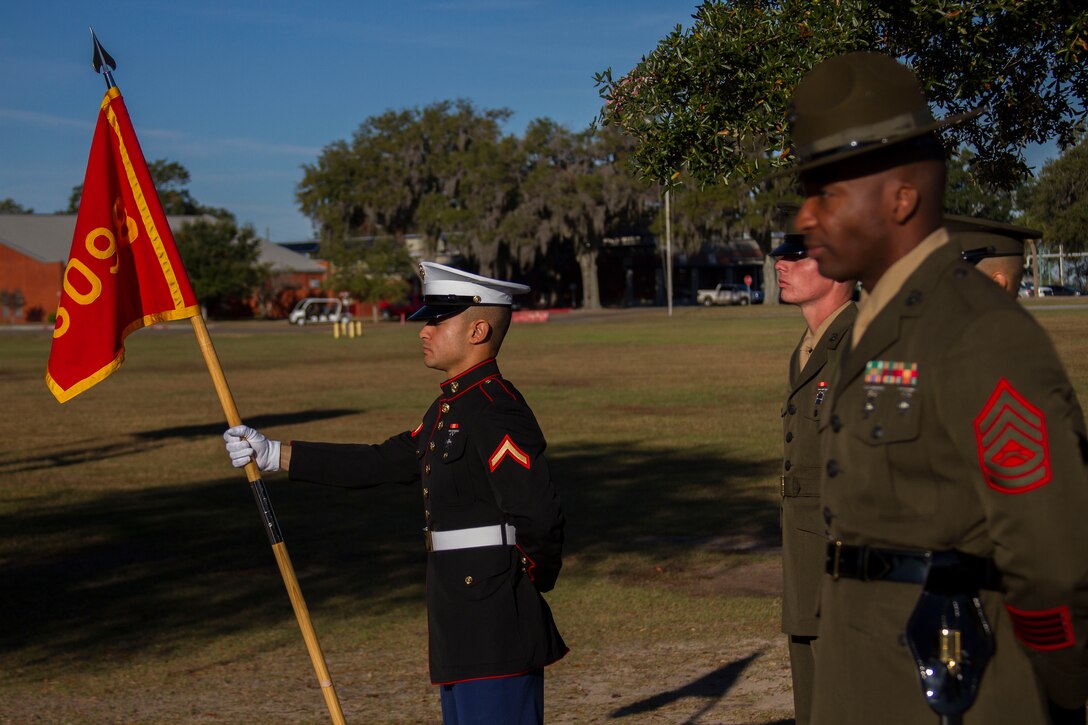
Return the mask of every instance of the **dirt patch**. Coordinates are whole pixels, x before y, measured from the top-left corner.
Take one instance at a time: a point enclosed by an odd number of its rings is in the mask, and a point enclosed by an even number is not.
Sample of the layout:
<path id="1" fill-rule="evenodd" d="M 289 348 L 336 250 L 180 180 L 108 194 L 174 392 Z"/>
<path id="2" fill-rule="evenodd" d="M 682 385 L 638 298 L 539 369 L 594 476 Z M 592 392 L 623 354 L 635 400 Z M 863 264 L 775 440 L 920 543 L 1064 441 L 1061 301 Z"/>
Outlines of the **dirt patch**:
<path id="1" fill-rule="evenodd" d="M 741 535 L 730 535 L 704 539 L 697 542 L 686 542 L 706 551 L 734 555 L 715 558 L 710 561 L 691 564 L 673 560 L 624 570 L 618 576 L 626 583 L 634 585 L 666 585 L 690 594 L 730 597 L 782 598 L 782 576 L 781 547 L 768 545 L 751 536 Z M 641 545 L 653 544 L 641 537 L 637 543 Z"/>
<path id="2" fill-rule="evenodd" d="M 793 716 L 788 657 L 783 637 L 773 639 L 743 638 L 709 641 L 662 642 L 654 647 L 618 643 L 604 651 L 572 654 L 571 661 L 558 664 L 549 671 L 547 683 L 548 721 L 554 723 L 664 723 L 717 724 L 781 722 Z"/>

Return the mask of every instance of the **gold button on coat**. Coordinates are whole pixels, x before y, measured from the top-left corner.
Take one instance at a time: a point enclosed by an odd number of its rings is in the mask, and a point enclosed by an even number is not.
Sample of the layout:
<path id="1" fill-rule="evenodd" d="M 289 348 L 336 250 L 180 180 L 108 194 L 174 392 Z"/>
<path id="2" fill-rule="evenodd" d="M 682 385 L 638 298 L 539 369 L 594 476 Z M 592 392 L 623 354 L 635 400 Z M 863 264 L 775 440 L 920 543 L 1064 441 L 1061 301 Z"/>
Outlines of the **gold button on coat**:
<path id="1" fill-rule="evenodd" d="M 465 577 L 464 581 L 467 586 L 471 586 L 474 582 L 474 578 L 470 575 Z"/>
<path id="2" fill-rule="evenodd" d="M 443 403 L 440 408 L 442 413 L 448 413 L 450 409 L 450 407 L 448 403 Z"/>
<path id="3" fill-rule="evenodd" d="M 425 487 L 422 492 L 423 492 L 423 496 L 426 498 L 429 497 L 429 489 Z"/>
<path id="4" fill-rule="evenodd" d="M 431 441 L 429 444 L 429 450 L 434 450 L 436 446 L 436 445 L 434 441 Z"/>
<path id="5" fill-rule="evenodd" d="M 428 463 L 425 467 L 424 472 L 425 474 L 429 474 L 431 471 L 431 467 Z"/>

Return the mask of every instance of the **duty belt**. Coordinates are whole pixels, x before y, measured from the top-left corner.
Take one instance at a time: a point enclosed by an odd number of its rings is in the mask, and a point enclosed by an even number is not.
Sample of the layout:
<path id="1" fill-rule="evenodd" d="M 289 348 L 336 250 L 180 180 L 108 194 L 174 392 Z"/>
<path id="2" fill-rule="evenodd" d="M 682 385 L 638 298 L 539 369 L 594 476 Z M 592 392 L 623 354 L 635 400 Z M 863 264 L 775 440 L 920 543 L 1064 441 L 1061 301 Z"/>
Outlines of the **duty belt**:
<path id="1" fill-rule="evenodd" d="M 927 572 L 935 552 L 919 550 L 898 550 L 864 546 L 854 546 L 835 541 L 827 544 L 826 572 L 836 579 L 842 577 L 867 581 L 883 580 L 901 583 L 922 584 L 926 582 Z M 1001 573 L 991 559 L 953 551 L 960 564 L 957 573 L 965 579 L 964 584 L 972 584 L 981 589 L 1000 590 Z"/>
<path id="2" fill-rule="evenodd" d="M 512 546 L 516 544 L 516 527 L 507 524 L 443 531 L 433 531 L 424 529 L 427 552 L 507 545 Z"/>

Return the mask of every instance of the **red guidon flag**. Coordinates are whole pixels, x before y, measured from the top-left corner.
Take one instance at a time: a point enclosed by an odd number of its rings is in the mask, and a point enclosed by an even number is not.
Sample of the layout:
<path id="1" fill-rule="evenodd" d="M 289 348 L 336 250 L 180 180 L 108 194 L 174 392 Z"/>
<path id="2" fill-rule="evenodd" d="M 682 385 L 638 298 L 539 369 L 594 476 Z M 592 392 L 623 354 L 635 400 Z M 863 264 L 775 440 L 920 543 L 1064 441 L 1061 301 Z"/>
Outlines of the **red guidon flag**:
<path id="1" fill-rule="evenodd" d="M 120 366 L 124 358 L 124 339 L 129 333 L 155 322 L 193 317 L 200 313 L 121 96 L 117 88 L 110 88 L 102 102 L 88 162 L 71 251 L 63 276 L 63 284 L 45 382 L 59 402 L 63 403 L 103 380 Z"/>

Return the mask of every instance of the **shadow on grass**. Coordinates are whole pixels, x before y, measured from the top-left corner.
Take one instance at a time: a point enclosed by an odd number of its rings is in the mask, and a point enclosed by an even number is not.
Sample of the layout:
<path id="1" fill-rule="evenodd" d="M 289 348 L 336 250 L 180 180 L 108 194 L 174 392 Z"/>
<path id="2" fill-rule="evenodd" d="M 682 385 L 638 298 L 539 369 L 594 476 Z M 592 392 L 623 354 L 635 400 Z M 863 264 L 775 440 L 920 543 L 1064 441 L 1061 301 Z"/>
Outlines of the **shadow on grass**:
<path id="1" fill-rule="evenodd" d="M 259 415 L 244 419 L 243 423 L 258 430 L 287 425 L 295 425 L 365 413 L 363 409 L 323 409 L 300 411 L 296 412 Z M 223 420 L 207 424 L 171 427 L 137 433 L 140 439 L 159 440 L 180 437 L 214 437 L 223 433 L 227 426 Z"/>
<path id="2" fill-rule="evenodd" d="M 672 549 L 706 546 L 724 538 L 740 537 L 748 540 L 748 546 L 770 546 L 779 543 L 778 511 L 763 485 L 776 477 L 780 460 L 752 461 L 730 459 L 707 451 L 684 450 L 664 451 L 620 443 L 612 446 L 569 447 L 549 454 L 553 480 L 559 490 L 567 518 L 567 553 L 587 554 Z"/>
<path id="3" fill-rule="evenodd" d="M 700 717 L 711 710 L 728 692 L 738 680 L 745 670 L 760 654 L 758 652 L 719 668 L 677 689 L 661 693 L 620 708 L 610 714 L 610 719 L 616 719 L 653 712 L 683 699 L 689 698 L 704 701 L 704 705 L 700 710 L 685 721 L 685 725 L 697 723 Z"/>
<path id="4" fill-rule="evenodd" d="M 15 654 L 20 665 L 85 661 L 155 647 L 166 653 L 236 632 L 281 625 L 294 618 L 248 486 L 234 476 L 211 483 L 109 493 L 76 504 L 58 500 L 0 516 L 0 551 L 13 552 L 0 566 L 0 653 Z M 552 451 L 549 458 L 568 518 L 567 554 L 625 553 L 637 548 L 690 547 L 730 531 L 772 541 L 777 537 L 776 505 L 752 483 L 773 476 L 776 462 L 733 461 L 696 451 L 646 451 L 634 445 L 619 444 Z M 409 602 L 422 608 L 424 559 L 420 492 L 413 486 L 354 491 L 291 483 L 280 473 L 265 480 L 304 594 L 320 634 L 322 620 L 382 612 Z M 724 682 L 728 668 L 714 682 Z"/>
<path id="5" fill-rule="evenodd" d="M 103 445 L 100 438 L 88 438 L 86 442 L 78 442 L 66 448 L 28 456 L 10 455 L 0 455 L 0 472 L 7 473 L 27 472 L 57 467 L 66 467 L 97 460 L 108 460 L 142 452 L 146 446 L 146 441 L 161 441 L 177 438 L 213 438 L 222 434 L 227 427 L 224 421 L 212 423 L 164 428 L 136 433 L 133 437 L 111 444 Z M 365 411 L 352 409 L 305 410 L 297 413 L 260 415 L 244 420 L 247 425 L 259 429 L 282 425 L 291 425 L 358 414 Z"/>

